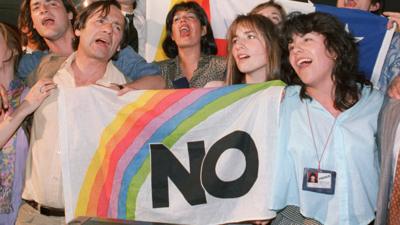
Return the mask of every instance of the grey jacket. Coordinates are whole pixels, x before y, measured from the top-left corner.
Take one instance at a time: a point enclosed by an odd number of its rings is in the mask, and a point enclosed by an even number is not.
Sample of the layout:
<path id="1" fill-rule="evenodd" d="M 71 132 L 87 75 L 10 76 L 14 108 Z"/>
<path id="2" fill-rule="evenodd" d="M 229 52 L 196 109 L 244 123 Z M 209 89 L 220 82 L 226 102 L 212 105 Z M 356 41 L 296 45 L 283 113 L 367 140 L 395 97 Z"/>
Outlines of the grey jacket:
<path id="1" fill-rule="evenodd" d="M 380 151 L 381 172 L 380 179 L 380 184 L 378 193 L 377 208 L 377 213 L 375 221 L 375 225 L 385 225 L 387 224 L 390 195 L 391 189 L 391 185 L 393 177 L 393 150 L 396 133 L 400 120 L 400 100 L 389 99 L 382 109 L 380 117 L 378 132 L 378 143 Z"/>

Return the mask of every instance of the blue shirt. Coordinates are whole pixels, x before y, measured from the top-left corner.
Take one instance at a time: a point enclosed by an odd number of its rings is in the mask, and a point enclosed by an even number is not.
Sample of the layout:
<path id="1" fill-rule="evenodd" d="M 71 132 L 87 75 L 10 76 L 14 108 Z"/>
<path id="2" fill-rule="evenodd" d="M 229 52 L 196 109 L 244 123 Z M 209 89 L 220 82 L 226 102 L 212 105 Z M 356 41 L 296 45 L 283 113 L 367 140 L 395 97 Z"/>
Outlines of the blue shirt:
<path id="1" fill-rule="evenodd" d="M 121 72 L 131 80 L 135 80 L 147 75 L 160 75 L 161 71 L 157 65 L 152 63 L 147 63 L 145 59 L 138 54 L 129 46 L 127 46 L 119 52 L 118 59 L 112 62 Z M 31 54 L 25 54 L 22 58 L 19 64 L 18 71 L 19 78 L 26 79 L 31 72 L 38 66 L 42 57 L 48 54 L 48 51 L 36 51 Z"/>
<path id="2" fill-rule="evenodd" d="M 391 82 L 396 76 L 400 75 L 400 34 L 399 32 L 395 32 L 394 34 L 387 53 L 382 69 L 377 86 L 377 88 L 383 92 L 386 92 L 388 87 Z"/>
<path id="3" fill-rule="evenodd" d="M 281 209 L 288 205 L 299 206 L 302 214 L 306 217 L 313 218 L 326 225 L 354 225 L 367 224 L 373 220 L 378 189 L 379 173 L 378 153 L 375 138 L 377 131 L 377 119 L 383 100 L 383 96 L 377 89 L 371 92 L 369 86 L 363 89 L 361 98 L 355 105 L 338 116 L 329 141 L 321 161 L 321 169 L 335 171 L 336 175 L 335 193 L 331 195 L 302 190 L 304 168 L 318 168 L 318 162 L 305 106 L 307 101 L 312 126 L 319 158 L 322 154 L 323 148 L 335 119 L 317 100 L 301 100 L 299 96 L 300 86 L 288 86 L 281 107 L 279 147 L 272 191 L 273 200 L 272 207 L 275 211 Z"/>

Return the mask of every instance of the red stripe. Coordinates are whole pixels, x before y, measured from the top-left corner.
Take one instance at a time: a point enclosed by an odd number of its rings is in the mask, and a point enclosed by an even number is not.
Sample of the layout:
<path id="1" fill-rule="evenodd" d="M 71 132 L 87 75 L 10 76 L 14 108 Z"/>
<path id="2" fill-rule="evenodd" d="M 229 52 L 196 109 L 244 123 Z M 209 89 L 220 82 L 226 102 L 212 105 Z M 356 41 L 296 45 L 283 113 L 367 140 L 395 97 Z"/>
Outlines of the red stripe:
<path id="1" fill-rule="evenodd" d="M 130 128 L 145 112 L 141 111 L 138 112 L 136 108 L 136 113 L 131 113 L 127 118 L 122 125 L 119 130 L 115 131 L 113 135 L 110 139 L 105 145 L 105 155 L 101 166 L 97 172 L 93 185 L 92 190 L 88 204 L 90 207 L 87 208 L 87 215 L 95 216 L 98 210 L 96 206 L 98 206 L 100 193 L 102 192 L 103 188 L 104 182 L 107 178 L 108 166 L 111 162 L 110 161 L 111 154 L 116 154 L 113 151 L 128 133 Z M 145 108 L 151 109 L 155 103 L 159 102 L 161 97 L 160 94 L 155 94 L 151 99 L 151 100 L 144 105 L 144 109 Z M 101 160 L 100 158 L 95 160 Z"/>
<path id="2" fill-rule="evenodd" d="M 131 126 L 129 131 L 126 135 L 121 141 L 115 148 L 109 158 L 110 162 L 107 170 L 108 172 L 107 176 L 103 184 L 103 187 L 101 192 L 97 210 L 97 216 L 107 216 L 108 212 L 109 204 L 115 172 L 119 160 L 132 143 L 132 142 L 154 118 L 156 118 L 172 105 L 188 94 L 193 90 L 187 89 L 186 91 L 182 91 L 174 92 L 166 96 L 159 102 L 152 107 L 151 108 L 147 108 L 147 112 L 142 116 Z"/>

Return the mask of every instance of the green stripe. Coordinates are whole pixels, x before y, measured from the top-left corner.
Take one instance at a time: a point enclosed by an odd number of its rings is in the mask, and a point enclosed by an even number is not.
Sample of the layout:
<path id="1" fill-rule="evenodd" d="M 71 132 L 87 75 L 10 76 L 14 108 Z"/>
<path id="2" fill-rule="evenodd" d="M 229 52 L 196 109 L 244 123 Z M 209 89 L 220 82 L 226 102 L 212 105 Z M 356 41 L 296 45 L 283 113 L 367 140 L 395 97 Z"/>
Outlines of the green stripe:
<path id="1" fill-rule="evenodd" d="M 128 220 L 135 220 L 136 204 L 137 197 L 141 187 L 145 181 L 150 171 L 150 156 L 148 156 L 137 173 L 133 178 L 129 186 L 127 196 L 127 207 L 126 211 L 127 215 L 126 214 Z"/>
<path id="2" fill-rule="evenodd" d="M 244 98 L 261 90 L 266 89 L 272 86 L 285 86 L 285 83 L 279 80 L 275 80 L 269 82 L 257 84 L 250 85 L 228 94 L 217 99 L 207 105 L 192 116 L 188 118 L 184 121 L 168 136 L 163 141 L 164 145 L 170 148 L 185 134 L 191 129 L 195 126 L 203 121 L 216 112 L 230 105 L 235 102 Z M 137 197 L 141 187 L 145 181 L 150 172 L 150 156 L 148 156 L 142 166 L 137 173 L 133 178 L 129 185 L 127 199 L 127 219 L 131 220 L 135 219 L 136 204 Z"/>
<path id="3" fill-rule="evenodd" d="M 166 147 L 170 148 L 185 134 L 191 129 L 200 123 L 205 120 L 216 112 L 244 98 L 261 90 L 266 89 L 272 86 L 284 86 L 283 82 L 279 80 L 262 83 L 249 85 L 236 91 L 223 96 L 208 104 L 200 110 L 195 113 L 195 114 L 184 121 L 168 136 L 164 140 L 163 142 Z"/>

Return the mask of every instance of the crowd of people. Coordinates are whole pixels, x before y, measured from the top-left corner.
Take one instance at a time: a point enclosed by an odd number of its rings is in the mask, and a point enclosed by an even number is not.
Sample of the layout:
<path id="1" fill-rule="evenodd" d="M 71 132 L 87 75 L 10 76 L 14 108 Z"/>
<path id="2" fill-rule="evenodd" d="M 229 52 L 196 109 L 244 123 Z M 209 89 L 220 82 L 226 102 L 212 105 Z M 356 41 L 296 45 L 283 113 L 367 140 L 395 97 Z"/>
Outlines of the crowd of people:
<path id="1" fill-rule="evenodd" d="M 271 184 L 273 197 L 269 208 L 278 214 L 273 220 L 249 221 L 254 224 L 400 224 L 400 212 L 392 209 L 400 197 L 394 185 L 400 182 L 400 166 L 396 171 L 398 150 L 392 148 L 400 133 L 396 133 L 400 116 L 394 112 L 399 111 L 400 85 L 400 31 L 398 25 L 384 63 L 379 90 L 359 71 L 357 45 L 354 38 L 334 16 L 317 12 L 308 14 L 294 13 L 287 15 L 283 7 L 272 0 L 256 6 L 247 15 L 238 15 L 227 31 L 227 57 L 217 56 L 217 47 L 210 23 L 205 12 L 198 3 L 191 1 L 178 3 L 173 6 L 166 17 L 166 37 L 161 45 L 168 59 L 152 63 L 147 62 L 139 53 L 143 54 L 143 32 L 132 32 L 130 14 L 135 11 L 136 0 L 94 0 L 77 11 L 71 0 L 22 0 L 18 29 L 0 21 L 0 183 L 0 224 L 65 224 L 60 152 L 58 137 L 58 88 L 98 85 L 113 89 L 120 95 L 136 89 L 190 88 L 217 87 L 238 84 L 251 84 L 276 80 L 283 80 L 287 85 L 281 101 L 279 137 L 274 178 Z M 376 13 L 382 8 L 379 0 L 337 0 L 337 6 Z M 400 24 L 400 12 L 382 12 L 389 18 L 388 29 Z"/>

